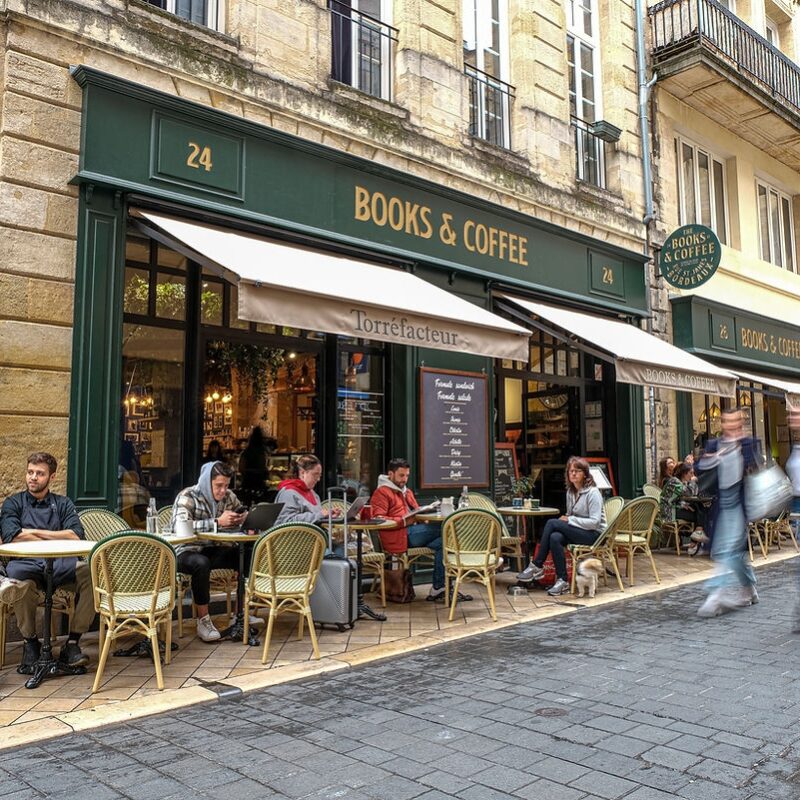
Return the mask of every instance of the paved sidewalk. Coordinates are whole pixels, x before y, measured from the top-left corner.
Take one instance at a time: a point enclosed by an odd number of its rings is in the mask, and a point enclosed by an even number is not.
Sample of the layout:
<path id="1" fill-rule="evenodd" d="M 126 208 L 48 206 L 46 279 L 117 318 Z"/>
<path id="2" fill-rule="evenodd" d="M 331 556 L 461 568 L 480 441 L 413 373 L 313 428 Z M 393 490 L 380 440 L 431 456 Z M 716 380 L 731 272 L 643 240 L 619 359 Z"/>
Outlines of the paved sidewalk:
<path id="1" fill-rule="evenodd" d="M 759 570 L 761 604 L 720 618 L 701 621 L 694 613 L 702 598 L 701 587 L 693 586 L 486 633 L 386 661 L 252 693 L 212 705 L 197 707 L 4 752 L 0 766 L 0 800 L 60 797 L 87 800 L 203 797 L 228 800 L 280 798 L 417 800 L 528 798 L 532 800 L 588 800 L 623 797 L 629 800 L 797 800 L 800 796 L 800 766 L 794 744 L 800 739 L 800 685 L 796 678 L 800 653 L 800 635 L 789 633 L 797 566 L 790 562 Z"/>

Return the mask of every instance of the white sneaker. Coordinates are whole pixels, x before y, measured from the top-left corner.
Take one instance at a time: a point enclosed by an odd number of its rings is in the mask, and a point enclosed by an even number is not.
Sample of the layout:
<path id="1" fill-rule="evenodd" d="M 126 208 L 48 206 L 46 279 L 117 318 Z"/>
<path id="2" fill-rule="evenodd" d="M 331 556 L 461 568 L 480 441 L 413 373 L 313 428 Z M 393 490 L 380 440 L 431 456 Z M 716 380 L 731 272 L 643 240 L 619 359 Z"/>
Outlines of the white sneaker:
<path id="1" fill-rule="evenodd" d="M 19 601 L 26 593 L 30 585 L 28 582 L 5 577 L 0 578 L 0 602 L 7 605 L 12 605 Z"/>
<path id="2" fill-rule="evenodd" d="M 205 642 L 211 642 L 219 640 L 221 637 L 220 633 L 216 628 L 209 614 L 197 620 L 197 634 L 200 639 Z"/>
<path id="3" fill-rule="evenodd" d="M 724 588 L 713 591 L 697 611 L 698 616 L 706 618 L 711 618 L 742 607 L 742 597 L 737 589 Z"/>
<path id="4" fill-rule="evenodd" d="M 710 540 L 707 534 L 701 529 L 697 529 L 690 534 L 690 539 L 693 541 L 698 543 L 707 544 Z"/>

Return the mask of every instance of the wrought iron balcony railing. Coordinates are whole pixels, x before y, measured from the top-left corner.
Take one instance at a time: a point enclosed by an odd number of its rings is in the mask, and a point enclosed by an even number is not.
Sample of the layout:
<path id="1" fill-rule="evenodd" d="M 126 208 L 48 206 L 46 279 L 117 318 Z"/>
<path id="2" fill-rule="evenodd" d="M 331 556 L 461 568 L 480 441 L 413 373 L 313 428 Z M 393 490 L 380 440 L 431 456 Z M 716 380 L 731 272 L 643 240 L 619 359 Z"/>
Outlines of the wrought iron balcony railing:
<path id="1" fill-rule="evenodd" d="M 593 185 L 600 188 L 606 188 L 605 157 L 605 142 L 593 132 L 592 124 L 573 116 L 571 116 L 571 123 L 575 133 L 576 159 L 576 175 L 579 180 Z"/>
<path id="2" fill-rule="evenodd" d="M 653 48 L 653 57 L 656 64 L 668 58 L 698 47 L 708 50 L 723 64 L 795 113 L 800 113 L 800 67 L 761 36 L 715 0 L 665 0 L 649 9 Z"/>
<path id="3" fill-rule="evenodd" d="M 465 74 L 469 82 L 470 120 L 469 134 L 510 150 L 510 120 L 511 102 L 514 96 L 514 87 L 468 64 L 465 67 Z"/>
<path id="4" fill-rule="evenodd" d="M 392 73 L 394 45 L 397 41 L 397 29 L 375 18 L 351 8 L 348 2 L 340 0 L 329 0 L 332 24 L 332 78 L 381 99 L 391 100 L 393 77 Z"/>

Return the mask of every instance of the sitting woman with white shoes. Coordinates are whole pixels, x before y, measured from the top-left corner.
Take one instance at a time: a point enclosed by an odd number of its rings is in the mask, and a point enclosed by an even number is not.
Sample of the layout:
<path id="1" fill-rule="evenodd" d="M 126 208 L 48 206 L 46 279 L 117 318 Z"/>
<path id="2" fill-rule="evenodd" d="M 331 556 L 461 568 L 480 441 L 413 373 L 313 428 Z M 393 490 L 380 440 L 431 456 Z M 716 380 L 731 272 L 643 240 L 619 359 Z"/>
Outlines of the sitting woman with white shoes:
<path id="1" fill-rule="evenodd" d="M 528 582 L 541 579 L 544 575 L 543 565 L 548 556 L 552 552 L 557 580 L 547 593 L 552 596 L 569 593 L 570 585 L 567 579 L 565 548 L 567 544 L 593 544 L 606 529 L 606 520 L 602 495 L 591 475 L 588 462 L 578 457 L 572 457 L 568 460 L 565 472 L 566 498 L 566 514 L 547 522 L 535 557 L 518 577 L 519 582 Z"/>

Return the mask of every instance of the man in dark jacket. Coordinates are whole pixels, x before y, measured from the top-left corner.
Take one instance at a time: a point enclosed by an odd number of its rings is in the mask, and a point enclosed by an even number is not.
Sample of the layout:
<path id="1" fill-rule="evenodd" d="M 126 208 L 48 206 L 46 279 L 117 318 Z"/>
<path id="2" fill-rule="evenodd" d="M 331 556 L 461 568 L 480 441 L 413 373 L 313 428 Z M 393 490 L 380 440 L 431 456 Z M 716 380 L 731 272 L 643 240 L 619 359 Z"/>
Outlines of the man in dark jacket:
<path id="1" fill-rule="evenodd" d="M 747 541 L 748 531 L 744 500 L 744 479 L 747 473 L 758 468 L 761 463 L 759 441 L 745 435 L 743 412 L 738 407 L 722 410 L 721 420 L 722 434 L 720 438 L 708 441 L 700 465 L 704 471 L 711 469 L 716 471 L 717 494 L 712 515 L 713 522 L 711 555 L 716 563 L 715 576 L 706 584 L 711 591 L 706 600 L 698 610 L 698 616 L 713 617 L 730 610 L 757 603 L 756 578 L 749 560 Z"/>
<path id="2" fill-rule="evenodd" d="M 74 505 L 69 498 L 52 493 L 49 488 L 57 467 L 56 459 L 48 453 L 39 452 L 29 455 L 26 474 L 26 491 L 10 496 L 4 501 L 0 515 L 0 530 L 3 543 L 48 540 L 85 539 L 84 531 Z M 45 560 L 35 558 L 15 558 L 10 560 L 6 569 L 8 578 L 0 582 L 0 598 L 12 605 L 19 629 L 24 638 L 23 657 L 18 671 L 29 675 L 40 655 L 40 644 L 36 631 L 36 614 L 45 580 Z M 78 597 L 67 642 L 61 649 L 59 660 L 68 667 L 84 667 L 90 660 L 80 649 L 79 640 L 93 622 L 95 614 L 90 572 L 88 564 L 71 557 L 54 559 L 53 587 L 68 586 L 76 591 Z"/>

